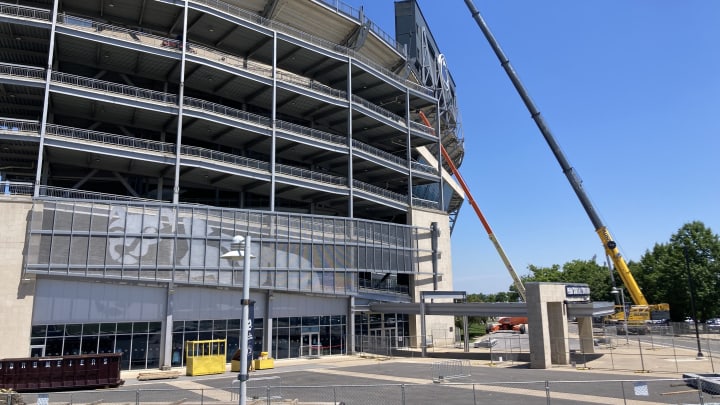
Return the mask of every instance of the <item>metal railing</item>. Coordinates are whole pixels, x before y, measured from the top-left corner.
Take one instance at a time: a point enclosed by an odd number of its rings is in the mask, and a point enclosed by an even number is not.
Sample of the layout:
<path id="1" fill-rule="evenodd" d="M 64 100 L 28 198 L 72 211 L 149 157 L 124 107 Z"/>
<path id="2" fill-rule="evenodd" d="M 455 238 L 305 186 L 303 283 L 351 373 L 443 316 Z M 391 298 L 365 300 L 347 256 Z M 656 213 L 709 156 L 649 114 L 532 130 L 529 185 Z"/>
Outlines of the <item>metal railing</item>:
<path id="1" fill-rule="evenodd" d="M 114 201 L 127 201 L 150 202 L 157 202 L 162 200 L 142 198 L 130 196 L 96 192 L 74 189 L 50 186 L 44 185 L 39 186 L 39 196 L 41 197 L 80 200 L 91 200 Z"/>
<path id="2" fill-rule="evenodd" d="M 319 0 L 329 6 L 337 12 L 335 13 L 343 14 L 352 18 L 361 24 L 368 24 L 370 30 L 383 40 L 385 42 L 407 58 L 407 50 L 405 46 L 397 42 L 394 38 L 375 23 L 368 18 L 357 9 L 339 0 Z"/>
<path id="3" fill-rule="evenodd" d="M 411 81 L 402 78 L 388 69 L 354 51 L 335 43 L 314 36 L 281 23 L 266 19 L 252 12 L 216 0 L 194 0 L 194 2 L 205 4 L 222 12 L 237 16 L 244 20 L 263 25 L 276 30 L 299 38 L 332 51 L 351 56 L 361 61 L 386 76 L 423 93 L 430 96 L 434 94 L 433 90 Z M 108 31 L 104 35 L 120 37 L 125 40 L 132 39 L 138 42 L 142 37 L 154 40 L 149 44 L 170 47 L 177 49 L 177 40 L 171 39 L 100 23 L 78 17 L 61 15 L 57 23 L 83 27 L 94 30 Z M 27 19 L 49 22 L 51 19 L 50 10 L 5 4 L 0 4 L 0 14 Z M 368 20 L 371 30 L 379 37 L 406 57 L 406 48 L 400 45 L 372 21 Z M 343 11 L 347 8 L 343 7 Z"/>
<path id="4" fill-rule="evenodd" d="M 53 72 L 53 80 L 70 85 L 117 94 L 133 98 L 145 99 L 149 101 L 161 100 L 165 104 L 173 104 L 177 102 L 177 97 L 170 93 L 164 93 L 110 82 L 57 72 Z M 268 127 L 272 126 L 270 118 L 200 99 L 184 97 L 184 105 L 189 108 L 197 109 L 208 113 L 217 114 L 254 124 Z M 311 136 L 317 139 L 330 142 L 344 146 L 346 141 L 344 137 L 286 122 L 277 120 L 277 124 L 283 128 L 304 135 Z M 379 149 L 353 140 L 354 147 L 362 146 L 363 150 L 380 158 L 404 165 L 405 161 Z"/>
<path id="5" fill-rule="evenodd" d="M 174 41 L 166 37 L 155 35 L 145 32 L 125 28 L 110 24 L 102 23 L 95 20 L 79 17 L 63 13 L 58 15 L 58 25 L 87 32 L 95 33 L 102 36 L 116 38 L 130 43 L 139 42 L 147 46 L 162 47 L 166 47 Z M 173 48 L 177 49 L 177 45 Z"/>
<path id="6" fill-rule="evenodd" d="M 38 122 L 29 120 L 7 119 L 0 118 L 0 132 L 11 132 L 9 133 L 20 132 L 31 133 L 34 135 L 39 135 L 39 126 Z"/>
<path id="7" fill-rule="evenodd" d="M 158 48 L 171 48 L 179 51 L 181 40 L 149 34 L 141 31 L 127 29 L 109 24 L 100 23 L 93 20 L 62 14 L 59 19 L 58 23 L 78 30 L 100 33 L 104 36 L 109 36 L 121 39 L 128 42 L 138 42 Z M 192 54 L 230 66 L 251 72 L 267 78 L 272 78 L 272 67 L 256 62 L 187 41 L 187 50 Z M 287 71 L 276 69 L 278 80 L 322 93 L 343 101 L 347 100 L 347 91 L 336 89 L 306 77 Z M 353 96 L 354 101 L 383 116 L 392 120 L 405 127 L 406 123 L 403 118 L 379 106 L 357 96 Z M 411 128 L 433 136 L 433 130 L 415 122 L 411 122 Z"/>
<path id="8" fill-rule="evenodd" d="M 149 101 L 166 105 L 177 105 L 178 99 L 176 95 L 152 90 L 105 81 L 59 72 L 52 72 L 52 80 L 57 83 L 67 84 L 76 87 L 80 87 L 97 91 L 107 94 L 113 94 L 134 99 Z"/>
<path id="9" fill-rule="evenodd" d="M 353 146 L 354 148 L 362 151 L 387 161 L 395 163 L 404 167 L 407 167 L 407 160 L 403 158 L 397 156 L 365 143 L 353 139 Z"/>
<path id="10" fill-rule="evenodd" d="M 409 295 L 409 287 L 406 285 L 400 285 L 396 283 L 390 283 L 386 282 L 378 283 L 377 280 L 371 280 L 364 278 L 358 278 L 358 286 L 360 290 L 371 291 L 381 291 L 386 293 L 390 293 L 404 295 Z"/>
<path id="11" fill-rule="evenodd" d="M 276 164 L 276 172 L 282 174 L 290 176 L 334 185 L 347 186 L 347 178 L 313 171 L 292 166 L 280 164 Z"/>
<path id="12" fill-rule="evenodd" d="M 451 379 L 466 378 L 471 376 L 470 368 L 471 370 L 470 361 L 453 359 L 451 360 L 445 360 L 433 362 L 432 367 L 432 376 L 433 382 L 443 382 L 451 380 Z"/>
<path id="13" fill-rule="evenodd" d="M 182 40 L 158 36 L 135 30 L 128 29 L 109 24 L 101 23 L 88 19 L 72 16 L 62 15 L 58 24 L 71 28 L 100 34 L 106 37 L 113 37 L 128 42 L 140 42 L 144 45 L 173 50 L 178 52 L 182 50 Z M 189 54 L 252 73 L 265 78 L 272 78 L 273 74 L 272 67 L 251 59 L 247 59 L 192 42 L 187 41 L 186 48 Z M 343 101 L 347 99 L 346 92 L 342 90 L 336 89 L 300 75 L 280 69 L 276 69 L 278 80 L 322 93 Z"/>
<path id="14" fill-rule="evenodd" d="M 350 56 L 362 62 L 388 78 L 403 84 L 429 96 L 433 96 L 433 90 L 403 78 L 386 68 L 356 52 L 346 47 L 310 34 L 285 24 L 262 17 L 255 13 L 226 3 L 218 0 L 193 0 L 190 2 L 204 4 L 219 11 L 232 15 L 254 24 L 258 24 L 305 41 L 337 53 Z"/>
<path id="15" fill-rule="evenodd" d="M 393 121 L 402 127 L 405 127 L 405 120 L 400 116 L 391 112 L 388 110 L 370 102 L 367 100 L 356 95 L 353 95 L 352 98 L 355 103 L 360 105 L 376 113 Z"/>
<path id="16" fill-rule="evenodd" d="M 12 64 L 4 63 L 0 63 L 0 75 L 5 75 L 27 79 L 36 79 L 45 80 L 45 69 L 36 67 Z"/>
<path id="17" fill-rule="evenodd" d="M 19 17 L 25 19 L 29 19 L 47 22 L 51 21 L 51 15 L 49 10 L 24 6 L 13 5 L 4 3 L 0 3 L 0 14 L 15 17 Z"/>
<path id="18" fill-rule="evenodd" d="M 276 128 L 297 134 L 309 137 L 326 142 L 338 145 L 347 146 L 347 138 L 343 136 L 334 134 L 288 122 L 280 120 L 276 120 Z"/>
<path id="19" fill-rule="evenodd" d="M 51 124 L 46 124 L 46 133 L 49 135 L 54 135 L 65 138 L 92 142 L 147 151 L 175 154 L 175 145 L 166 143 L 139 138 L 75 128 Z"/>
<path id="20" fill-rule="evenodd" d="M 19 195 L 32 195 L 34 191 L 34 186 L 32 183 L 24 182 L 0 181 L 0 196 Z"/>
<path id="21" fill-rule="evenodd" d="M 173 144 L 114 134 L 69 127 L 52 124 L 47 124 L 47 135 L 82 141 L 129 148 L 139 150 L 171 154 L 175 154 L 175 145 Z M 189 157 L 197 157 L 213 161 L 269 172 L 271 166 L 267 162 L 195 146 L 183 145 L 181 149 L 181 155 Z M 277 163 L 276 168 L 278 173 L 293 177 L 340 186 L 347 186 L 348 182 L 346 177 L 333 175 Z M 37 134 L 40 125 L 34 122 L 18 120 L 0 120 L 0 131 L 23 131 Z M 406 202 L 406 196 L 354 179 L 355 187 L 379 196 L 389 198 L 397 201 Z"/>
<path id="22" fill-rule="evenodd" d="M 225 163 L 262 171 L 269 172 L 270 168 L 269 163 L 258 160 L 231 154 L 198 147 L 184 145 L 180 147 L 182 156 L 203 158 L 214 162 Z"/>
<path id="23" fill-rule="evenodd" d="M 411 162 L 412 169 L 417 171 L 424 172 L 429 174 L 438 175 L 438 173 L 437 168 L 433 167 L 429 165 L 425 164 L 416 161 L 412 161 L 414 162 Z"/>
<path id="24" fill-rule="evenodd" d="M 434 129 L 423 124 L 414 121 L 410 121 L 410 123 L 411 129 L 416 130 L 422 133 L 435 137 L 435 133 Z"/>
<path id="25" fill-rule="evenodd" d="M 353 180 L 353 186 L 356 188 L 369 193 L 407 204 L 407 197 L 406 195 L 395 192 L 373 185 L 363 182 L 359 180 Z"/>
<path id="26" fill-rule="evenodd" d="M 129 97 L 137 99 L 144 99 L 150 101 L 160 101 L 165 104 L 177 104 L 177 97 L 170 93 L 164 93 L 116 83 L 58 72 L 53 72 L 52 77 L 55 82 Z M 185 97 L 184 102 L 185 106 L 214 114 L 218 114 L 251 123 L 267 127 L 271 126 L 270 118 L 200 99 Z M 346 141 L 344 137 L 282 121 L 276 120 L 278 127 L 321 140 L 344 146 Z M 353 146 L 385 160 L 406 166 L 406 160 L 366 144 L 353 140 Z M 4 72 L 12 72 L 17 76 L 37 76 L 42 73 L 43 69 L 4 64 L 0 64 L 0 75 Z M 412 168 L 430 173 L 435 173 L 435 169 L 415 163 Z M 378 107 L 375 108 L 389 118 L 399 119 L 400 117 Z M 371 108 L 372 104 L 364 100 L 366 107 Z"/>
<path id="27" fill-rule="evenodd" d="M 271 125 L 271 119 L 267 117 L 247 112 L 239 109 L 228 107 L 224 105 L 190 97 L 184 97 L 184 106 L 190 108 L 194 108 L 202 111 L 208 113 L 221 115 L 235 119 L 238 119 L 246 122 L 263 126 L 269 128 Z"/>
<path id="28" fill-rule="evenodd" d="M 440 205 L 439 202 L 430 200 L 423 199 L 415 197 L 413 197 L 412 201 L 414 206 L 425 208 L 434 209 L 440 209 Z"/>

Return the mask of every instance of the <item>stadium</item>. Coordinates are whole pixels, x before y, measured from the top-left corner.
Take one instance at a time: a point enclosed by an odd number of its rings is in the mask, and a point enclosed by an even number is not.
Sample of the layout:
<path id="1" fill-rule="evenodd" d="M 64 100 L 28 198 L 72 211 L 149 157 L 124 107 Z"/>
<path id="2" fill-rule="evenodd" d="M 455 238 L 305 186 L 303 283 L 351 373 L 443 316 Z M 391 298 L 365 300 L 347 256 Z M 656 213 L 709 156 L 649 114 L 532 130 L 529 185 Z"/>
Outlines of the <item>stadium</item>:
<path id="1" fill-rule="evenodd" d="M 396 1 L 396 35 L 386 33 L 361 10 L 335 0 L 35 0 L 0 4 L 0 242 L 1 299 L 3 304 L 0 358 L 122 352 L 123 370 L 182 367 L 184 343 L 193 340 L 227 339 L 228 357 L 240 346 L 240 293 L 243 281 L 244 263 L 221 258 L 235 235 L 251 235 L 250 287 L 253 304 L 253 352 L 267 352 L 275 359 L 355 353 L 370 346 L 417 347 L 421 334 L 419 316 L 372 311 L 373 303 L 418 302 L 421 291 L 452 290 L 451 231 L 464 197 L 440 156 L 443 147 L 458 167 L 463 159 L 462 132 L 452 76 L 416 1 Z M 428 316 L 426 335 L 430 340 L 454 334 L 452 316 Z"/>

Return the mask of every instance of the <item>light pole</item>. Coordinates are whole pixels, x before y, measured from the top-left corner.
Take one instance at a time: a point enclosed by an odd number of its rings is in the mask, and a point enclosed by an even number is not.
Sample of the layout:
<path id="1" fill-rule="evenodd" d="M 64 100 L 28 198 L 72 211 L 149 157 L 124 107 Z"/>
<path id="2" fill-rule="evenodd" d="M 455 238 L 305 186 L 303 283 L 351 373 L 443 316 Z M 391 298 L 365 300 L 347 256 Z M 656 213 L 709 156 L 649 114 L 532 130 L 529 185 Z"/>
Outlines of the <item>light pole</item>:
<path id="1" fill-rule="evenodd" d="M 688 255 L 687 247 L 683 245 L 683 252 L 685 261 L 686 273 L 688 281 L 690 296 L 691 309 L 694 322 L 695 332 L 698 352 L 697 353 L 697 358 L 701 358 L 704 357 L 701 349 L 701 345 L 700 341 L 697 314 L 695 305 L 694 292 L 694 284 L 692 276 L 690 271 Z"/>
<path id="2" fill-rule="evenodd" d="M 620 293 L 620 298 L 621 304 L 623 308 L 624 328 L 626 340 L 626 344 L 630 343 L 629 342 L 628 331 L 628 317 L 627 308 L 625 304 L 624 294 L 624 290 L 622 288 L 612 287 L 611 293 L 616 296 Z"/>
<path id="3" fill-rule="evenodd" d="M 240 381 L 239 394 L 239 405 L 245 405 L 247 398 L 247 380 L 249 379 L 248 370 L 249 368 L 248 363 L 249 315 L 249 308 L 250 302 L 249 295 L 250 273 L 250 259 L 254 257 L 251 253 L 250 249 L 251 243 L 251 237 L 248 235 L 245 237 L 237 235 L 233 237 L 230 251 L 220 257 L 236 261 L 243 257 L 243 276 L 242 297 L 241 304 L 242 308 L 241 329 L 241 343 L 240 372 L 237 379 Z"/>

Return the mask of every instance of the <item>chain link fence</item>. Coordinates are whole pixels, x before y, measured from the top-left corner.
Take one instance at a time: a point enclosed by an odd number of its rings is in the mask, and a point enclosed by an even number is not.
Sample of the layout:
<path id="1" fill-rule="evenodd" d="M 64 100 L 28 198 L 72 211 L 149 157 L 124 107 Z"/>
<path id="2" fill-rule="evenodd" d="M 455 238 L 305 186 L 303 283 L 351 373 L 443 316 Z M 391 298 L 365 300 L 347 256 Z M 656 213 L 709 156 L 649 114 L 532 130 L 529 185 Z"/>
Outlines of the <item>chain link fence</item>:
<path id="1" fill-rule="evenodd" d="M 551 339 L 550 345 L 567 354 L 569 365 L 574 367 L 637 372 L 676 373 L 690 372 L 711 373 L 720 372 L 720 363 L 716 365 L 716 355 L 720 350 L 720 333 L 701 328 L 696 336 L 693 325 L 679 323 L 666 325 L 650 325 L 639 333 L 632 333 L 613 325 L 604 325 L 595 328 L 592 341 L 587 341 L 584 346 L 575 332 L 565 340 Z M 469 342 L 469 353 L 464 353 L 462 341 L 451 334 L 433 333 L 427 337 L 426 356 L 486 361 L 490 363 L 508 363 L 513 364 L 530 362 L 530 347 L 528 334 L 498 332 L 481 337 Z M 422 357 L 421 336 L 355 336 L 355 350 L 358 354 L 392 358 L 413 357 Z"/>
<path id="2" fill-rule="evenodd" d="M 665 404 L 711 404 L 716 396 L 716 386 L 701 378 L 679 379 L 552 381 L 548 380 L 524 382 L 396 384 L 315 386 L 272 386 L 247 388 L 247 403 L 251 405 L 267 404 L 352 405 L 471 404 L 501 403 L 506 404 L 559 404 L 578 403 L 603 404 L 633 404 L 642 403 Z M 0 393 L 0 404 L 137 404 L 236 404 L 239 400 L 237 387 L 203 389 L 103 390 L 99 391 L 43 393 L 34 394 Z"/>

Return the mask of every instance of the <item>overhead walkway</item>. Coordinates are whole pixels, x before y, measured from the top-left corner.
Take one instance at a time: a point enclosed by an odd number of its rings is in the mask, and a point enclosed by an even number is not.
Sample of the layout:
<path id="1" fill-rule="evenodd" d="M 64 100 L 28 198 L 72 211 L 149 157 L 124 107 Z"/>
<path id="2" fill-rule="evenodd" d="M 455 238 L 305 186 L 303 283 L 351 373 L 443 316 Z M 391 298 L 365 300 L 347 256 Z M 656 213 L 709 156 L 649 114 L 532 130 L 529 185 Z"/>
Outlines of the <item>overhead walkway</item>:
<path id="1" fill-rule="evenodd" d="M 532 368 L 550 368 L 553 364 L 568 365 L 569 359 L 567 347 L 568 337 L 568 318 L 577 318 L 581 349 L 586 353 L 593 353 L 594 349 L 592 330 L 592 317 L 608 315 L 614 313 L 614 302 L 589 302 L 590 291 L 587 285 L 567 285 L 563 283 L 544 283 L 532 282 L 526 284 L 527 292 L 526 302 L 510 303 L 482 303 L 424 302 L 434 295 L 440 297 L 445 293 L 449 297 L 458 292 L 428 291 L 426 297 L 421 291 L 422 297 L 419 303 L 371 303 L 367 306 L 371 312 L 384 313 L 400 313 L 420 316 L 421 328 L 424 336 L 425 316 L 430 315 L 459 316 L 484 316 L 488 317 L 505 316 L 527 317 Z M 422 343 L 424 356 L 426 343 Z"/>
<path id="2" fill-rule="evenodd" d="M 473 316 L 486 317 L 509 316 L 528 316 L 528 303 L 425 303 L 425 315 Z M 566 302 L 567 314 L 569 318 L 600 316 L 614 313 L 614 302 Z M 369 305 L 370 312 L 385 313 L 398 313 L 416 315 L 421 315 L 421 303 L 373 303 Z"/>

